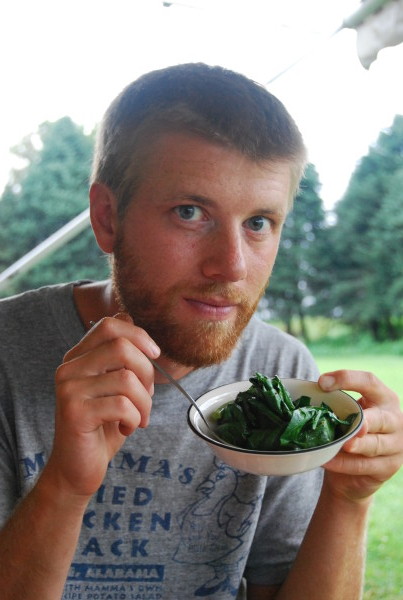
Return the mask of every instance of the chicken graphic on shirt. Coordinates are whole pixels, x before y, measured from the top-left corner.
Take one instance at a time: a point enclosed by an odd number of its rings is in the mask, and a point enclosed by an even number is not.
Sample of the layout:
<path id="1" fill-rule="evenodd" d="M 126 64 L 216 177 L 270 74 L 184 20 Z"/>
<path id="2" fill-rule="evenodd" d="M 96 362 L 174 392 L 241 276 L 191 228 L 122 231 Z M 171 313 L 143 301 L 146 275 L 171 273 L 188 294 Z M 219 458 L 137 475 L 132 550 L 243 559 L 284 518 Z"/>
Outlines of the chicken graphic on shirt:
<path id="1" fill-rule="evenodd" d="M 208 565 L 212 571 L 211 578 L 196 589 L 194 595 L 198 597 L 205 597 L 210 596 L 220 591 L 228 591 L 231 595 L 236 596 L 240 579 L 239 564 L 243 555 L 238 553 L 234 557 L 233 552 L 244 545 L 244 538 L 252 523 L 251 517 L 259 503 L 260 497 L 255 497 L 246 501 L 242 500 L 237 493 L 239 479 L 248 476 L 214 459 L 214 471 L 195 489 L 201 497 L 186 508 L 178 515 L 181 539 L 173 557 L 175 561 L 193 565 Z"/>

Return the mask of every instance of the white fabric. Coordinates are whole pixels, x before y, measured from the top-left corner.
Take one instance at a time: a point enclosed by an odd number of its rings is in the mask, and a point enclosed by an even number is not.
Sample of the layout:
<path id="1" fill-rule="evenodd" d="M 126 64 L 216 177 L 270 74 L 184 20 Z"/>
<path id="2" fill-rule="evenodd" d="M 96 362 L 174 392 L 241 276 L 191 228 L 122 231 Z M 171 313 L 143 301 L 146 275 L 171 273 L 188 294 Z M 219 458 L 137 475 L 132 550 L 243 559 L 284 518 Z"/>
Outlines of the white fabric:
<path id="1" fill-rule="evenodd" d="M 370 16 L 361 25 L 357 27 L 357 48 L 358 56 L 362 65 L 367 69 L 376 59 L 380 50 L 386 47 L 395 46 L 403 42 L 403 0 L 393 0 L 384 6 L 381 10 Z"/>

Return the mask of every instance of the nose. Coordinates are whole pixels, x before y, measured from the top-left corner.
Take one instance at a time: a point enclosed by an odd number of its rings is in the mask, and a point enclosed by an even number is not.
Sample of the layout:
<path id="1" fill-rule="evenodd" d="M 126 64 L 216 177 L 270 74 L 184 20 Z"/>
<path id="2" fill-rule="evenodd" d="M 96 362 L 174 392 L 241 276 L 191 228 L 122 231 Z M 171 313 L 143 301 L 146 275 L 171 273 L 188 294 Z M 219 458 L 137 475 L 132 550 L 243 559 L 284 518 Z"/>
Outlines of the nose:
<path id="1" fill-rule="evenodd" d="M 238 231 L 234 228 L 224 230 L 221 228 L 213 232 L 205 241 L 205 248 L 204 257 L 202 263 L 202 271 L 204 276 L 210 279 L 218 281 L 230 281 L 234 282 L 244 280 L 247 274 L 246 250 L 245 241 L 243 238 L 242 231 Z"/>

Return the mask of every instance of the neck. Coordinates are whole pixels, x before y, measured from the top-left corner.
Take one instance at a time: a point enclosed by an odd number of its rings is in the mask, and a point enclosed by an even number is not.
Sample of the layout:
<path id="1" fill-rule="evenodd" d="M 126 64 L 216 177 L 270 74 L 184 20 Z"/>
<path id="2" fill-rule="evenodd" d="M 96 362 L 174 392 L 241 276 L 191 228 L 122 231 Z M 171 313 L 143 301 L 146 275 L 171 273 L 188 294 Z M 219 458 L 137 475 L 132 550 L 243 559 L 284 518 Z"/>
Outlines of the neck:
<path id="1" fill-rule="evenodd" d="M 91 327 L 91 323 L 96 322 L 107 316 L 112 316 L 119 312 L 119 307 L 116 302 L 113 291 L 111 281 L 107 280 L 106 281 L 96 282 L 75 286 L 73 291 L 76 308 L 81 320 L 87 330 Z"/>

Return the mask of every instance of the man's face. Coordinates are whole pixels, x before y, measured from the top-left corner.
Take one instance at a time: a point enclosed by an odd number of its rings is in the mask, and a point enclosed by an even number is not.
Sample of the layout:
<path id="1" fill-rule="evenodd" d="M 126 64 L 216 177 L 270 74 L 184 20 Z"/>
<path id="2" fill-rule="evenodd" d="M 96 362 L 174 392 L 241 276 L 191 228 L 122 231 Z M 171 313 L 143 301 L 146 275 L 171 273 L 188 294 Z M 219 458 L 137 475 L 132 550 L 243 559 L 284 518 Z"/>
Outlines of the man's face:
<path id="1" fill-rule="evenodd" d="M 164 355 L 179 364 L 191 367 L 200 367 L 220 362 L 229 356 L 240 334 L 252 315 L 266 287 L 277 253 L 281 230 L 286 216 L 290 191 L 290 168 L 286 161 L 254 163 L 238 152 L 190 135 L 180 134 L 165 134 L 156 144 L 146 167 L 142 182 L 121 223 L 114 251 L 113 280 L 120 304 L 132 317 L 136 325 L 143 327 L 159 345 Z"/>

